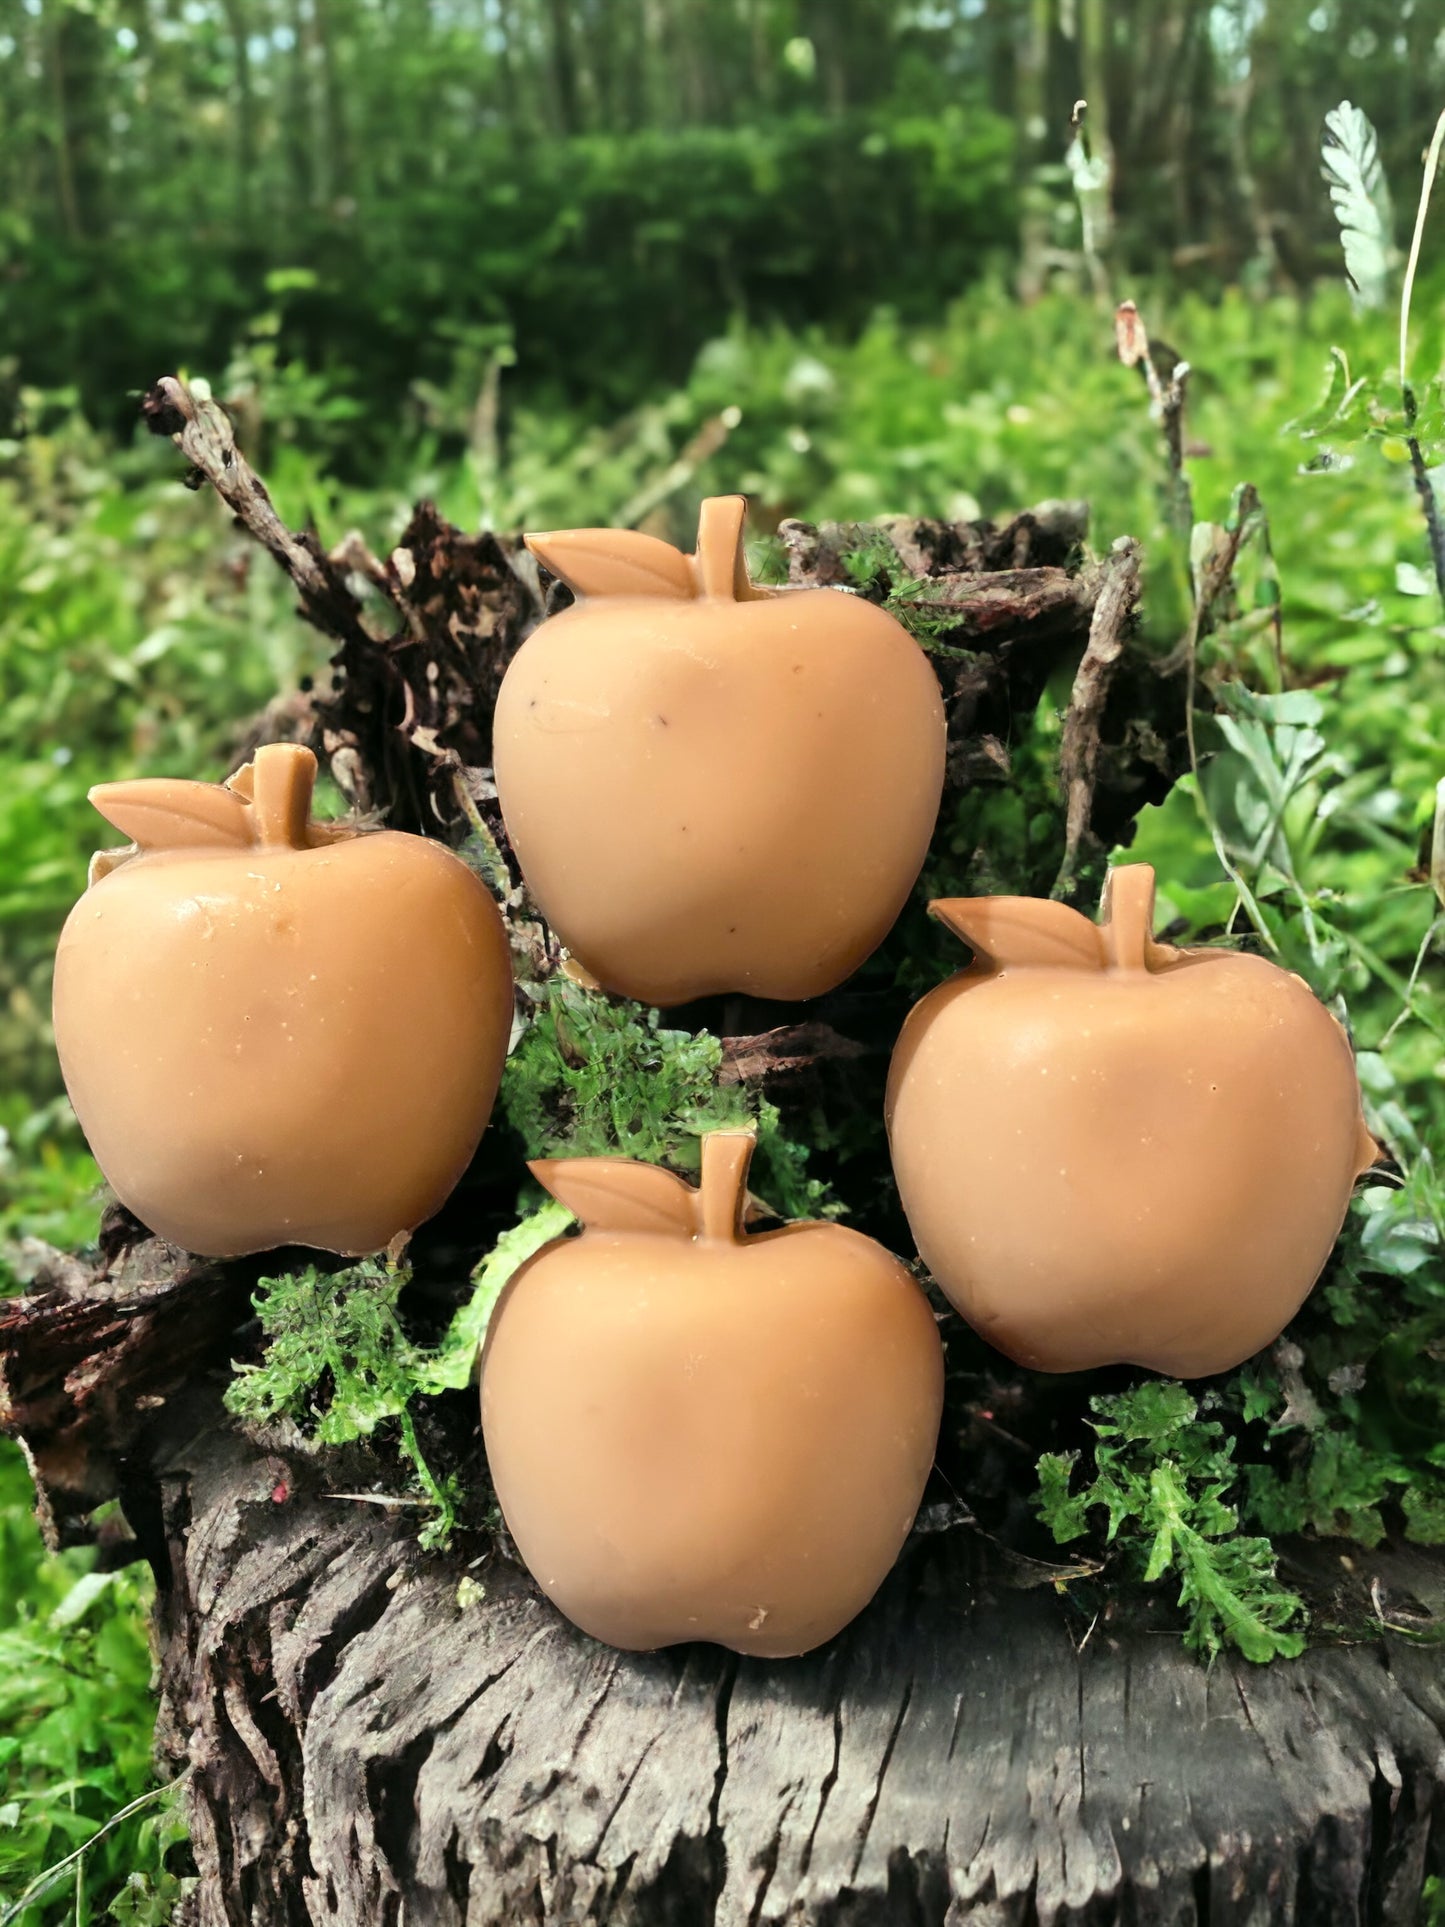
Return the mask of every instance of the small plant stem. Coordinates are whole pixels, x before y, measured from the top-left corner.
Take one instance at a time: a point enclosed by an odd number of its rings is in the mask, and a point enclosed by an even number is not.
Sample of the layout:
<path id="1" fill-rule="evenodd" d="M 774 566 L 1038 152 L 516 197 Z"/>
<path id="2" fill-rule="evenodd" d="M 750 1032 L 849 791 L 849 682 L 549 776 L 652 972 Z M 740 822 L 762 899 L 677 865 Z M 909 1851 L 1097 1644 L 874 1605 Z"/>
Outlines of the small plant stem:
<path id="1" fill-rule="evenodd" d="M 1407 441 L 1413 479 L 1425 519 L 1437 589 L 1442 602 L 1445 603 L 1445 524 L 1442 520 L 1438 501 L 1419 440 L 1413 432 L 1416 409 L 1412 390 L 1407 385 L 1404 389 L 1406 418 L 1411 428 Z"/>
<path id="2" fill-rule="evenodd" d="M 1407 429 L 1407 443 L 1415 487 L 1424 513 L 1438 593 L 1445 604 L 1445 530 L 1435 492 L 1415 429 L 1417 405 L 1408 377 L 1408 335 L 1413 288 L 1433 186 L 1445 140 L 1445 111 L 1437 120 L 1426 158 L 1421 190 L 1401 296 L 1399 344 L 1399 369 L 1402 403 Z"/>
<path id="3" fill-rule="evenodd" d="M 1126 864 L 1109 871 L 1104 902 L 1105 918 L 1102 930 L 1105 951 L 1111 968 L 1130 971 L 1147 969 L 1153 941 L 1155 872 L 1148 864 Z"/>
<path id="4" fill-rule="evenodd" d="M 252 805 L 260 843 L 267 847 L 305 848 L 317 765 L 313 752 L 297 744 L 271 744 L 261 746 L 254 755 Z"/>
<path id="5" fill-rule="evenodd" d="M 1421 973 L 1432 949 L 1440 937 L 1445 934 L 1445 917 L 1438 913 L 1432 918 L 1421 942 L 1406 984 L 1406 989 L 1400 1011 L 1381 1038 L 1377 1049 L 1383 1052 L 1401 1026 L 1415 1014 L 1414 997 Z"/>
<path id="6" fill-rule="evenodd" d="M 1400 320 L 1399 362 L 1402 391 L 1408 391 L 1408 331 L 1412 296 L 1432 189 L 1445 139 L 1445 111 L 1437 120 L 1426 158 L 1422 186 L 1402 290 Z M 1413 413 L 1411 405 L 1407 403 L 1407 413 Z"/>
<path id="7" fill-rule="evenodd" d="M 455 1521 L 455 1509 L 449 1496 L 431 1470 L 422 1452 L 409 1408 L 405 1405 L 398 1414 L 404 1452 L 411 1462 L 426 1495 L 439 1514 L 438 1529 L 441 1536 L 449 1535 Z"/>
<path id="8" fill-rule="evenodd" d="M 742 539 L 747 507 L 745 497 L 733 495 L 706 498 L 701 505 L 695 562 L 700 592 L 704 598 L 722 600 L 748 600 L 751 594 L 744 557 Z"/>
<path id="9" fill-rule="evenodd" d="M 699 1229 L 701 1237 L 708 1241 L 735 1242 L 740 1236 L 746 1193 L 746 1179 L 756 1140 L 752 1131 L 712 1131 L 702 1138 L 699 1208 Z"/>
<path id="10" fill-rule="evenodd" d="M 452 776 L 453 793 L 477 841 L 480 862 L 488 888 L 504 909 L 515 886 L 495 837 L 467 786 L 464 774 L 460 769 L 455 769 Z"/>

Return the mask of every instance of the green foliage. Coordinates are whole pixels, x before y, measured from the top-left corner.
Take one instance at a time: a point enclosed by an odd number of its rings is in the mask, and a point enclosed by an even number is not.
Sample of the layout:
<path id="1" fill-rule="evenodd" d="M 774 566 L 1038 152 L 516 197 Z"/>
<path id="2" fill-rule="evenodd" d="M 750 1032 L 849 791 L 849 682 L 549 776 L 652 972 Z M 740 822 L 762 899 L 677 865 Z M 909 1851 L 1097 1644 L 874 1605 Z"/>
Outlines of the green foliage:
<path id="1" fill-rule="evenodd" d="M 415 1502 L 431 1512 L 417 1537 L 424 1548 L 446 1546 L 456 1523 L 458 1480 L 435 1476 L 422 1451 L 417 1432 L 418 1399 L 464 1389 L 472 1381 L 490 1316 L 507 1281 L 528 1257 L 571 1225 L 570 1213 L 548 1198 L 501 1237 L 473 1273 L 471 1288 L 436 1347 L 420 1345 L 407 1331 L 398 1306 L 409 1275 L 403 1267 L 366 1261 L 326 1275 L 314 1267 L 262 1281 L 253 1301 L 265 1341 L 261 1359 L 239 1365 L 226 1394 L 227 1408 L 251 1427 L 290 1426 L 309 1446 L 341 1447 L 382 1433 L 392 1438 L 420 1495 Z"/>
<path id="2" fill-rule="evenodd" d="M 1445 1036 L 1445 1007 L 1438 980 L 1414 968 L 1435 927 L 1435 907 L 1430 891 L 1412 875 L 1421 830 L 1434 799 L 1430 773 L 1439 751 L 1410 744 L 1416 706 L 1423 722 L 1436 700 L 1434 665 L 1422 665 L 1401 690 L 1355 677 L 1328 692 L 1300 689 L 1266 697 L 1230 681 L 1214 685 L 1215 715 L 1198 727 L 1202 764 L 1160 807 L 1143 812 L 1130 853 L 1155 864 L 1161 879 L 1160 912 L 1189 941 L 1234 928 L 1303 977 L 1325 1001 L 1344 1000 L 1358 1044 L 1381 1059 L 1380 1075 L 1395 1088 L 1395 1109 L 1382 1127 L 1398 1154 L 1414 1155 L 1396 1127 L 1408 1115 L 1414 1141 L 1445 1130 L 1445 1096 L 1438 1073 Z"/>
<path id="3" fill-rule="evenodd" d="M 427 1393 L 464 1389 L 471 1381 L 492 1314 L 504 1288 L 518 1268 L 547 1242 L 565 1233 L 573 1221 L 570 1212 L 554 1199 L 548 1198 L 499 1238 L 489 1253 L 473 1269 L 470 1294 L 456 1312 L 438 1349 L 422 1360 L 416 1375 L 417 1390 Z"/>
<path id="4" fill-rule="evenodd" d="M 20 1092 L 0 1096 L 0 1292 L 4 1289 L 7 1247 L 23 1236 L 34 1237 L 63 1250 L 80 1250 L 93 1243 L 98 1230 L 101 1193 L 100 1172 L 86 1149 L 68 1105 L 62 1099 L 32 1107 Z"/>
<path id="5" fill-rule="evenodd" d="M 17 1447 L 0 1445 L 0 1817 L 0 1912 L 15 1904 L 37 1875 L 91 1840 L 111 1818 L 151 1787 L 152 1664 L 144 1619 L 154 1590 L 143 1566 L 100 1572 L 93 1551 L 44 1552 L 34 1526 L 30 1480 Z M 171 1805 L 161 1803 L 119 1825 L 17 1917 L 18 1927 L 100 1917 L 108 1905 L 123 1906 L 128 1879 L 144 1881 L 152 1893 L 176 1898 L 179 1879 L 166 1865 L 167 1852 L 179 1837 Z"/>
<path id="6" fill-rule="evenodd" d="M 314 1267 L 260 1282 L 253 1302 L 266 1342 L 261 1361 L 239 1365 L 226 1393 L 226 1407 L 245 1424 L 264 1427 L 287 1422 L 317 1447 L 340 1446 L 371 1436 L 384 1423 L 396 1421 L 399 1448 L 433 1513 L 419 1535 L 422 1545 L 445 1545 L 455 1524 L 457 1489 L 455 1477 L 436 1478 L 423 1456 L 417 1436 L 412 1404 L 432 1357 L 408 1336 L 397 1313 L 397 1301 L 408 1277 L 404 1269 L 368 1261 L 325 1275 Z"/>
<path id="7" fill-rule="evenodd" d="M 752 1123 L 758 1132 L 754 1187 L 784 1218 L 835 1214 L 823 1185 L 805 1175 L 806 1149 L 785 1137 L 776 1107 L 742 1085 L 717 1085 L 722 1046 L 711 1033 L 667 1030 L 658 1012 L 584 990 L 562 979 L 540 988 L 534 1018 L 505 1066 L 499 1110 L 520 1138 L 526 1157 L 616 1155 L 669 1164 L 696 1179 L 700 1160 L 700 1138 L 710 1130 Z"/>
<path id="8" fill-rule="evenodd" d="M 808 101 L 752 124 L 611 128 L 525 141 L 460 102 L 476 89 L 477 51 L 496 27 L 456 36 L 450 69 L 431 73 L 432 110 L 403 127 L 392 84 L 349 104 L 376 132 L 354 150 L 346 213 L 294 197 L 280 140 L 270 149 L 279 167 L 249 187 L 275 204 L 273 219 L 240 235 L 229 168 L 197 169 L 187 198 L 138 170 L 97 235 L 0 233 L 0 269 L 7 269 L 7 343 L 30 382 L 80 381 L 86 404 L 118 422 L 126 393 L 163 372 L 159 361 L 219 369 L 229 344 L 247 332 L 238 372 L 248 389 L 257 374 L 352 466 L 383 459 L 398 415 L 447 387 L 455 358 L 486 334 L 516 341 L 517 380 L 534 401 L 563 394 L 593 421 L 633 403 L 662 377 L 680 381 L 694 352 L 734 313 L 753 313 L 793 325 L 860 326 L 879 302 L 901 302 L 916 314 L 945 301 L 1013 240 L 1012 127 L 987 106 L 829 111 Z M 107 301 L 86 299 L 76 283 L 82 271 L 107 285 Z M 122 66 L 113 91 L 133 98 L 134 75 Z M 155 105 L 134 101 L 134 127 L 145 128 Z M 411 193 L 395 192 L 397 174 L 418 177 Z M 799 190 L 806 181 L 828 181 L 826 196 Z"/>
<path id="9" fill-rule="evenodd" d="M 1125 1392 L 1090 1400 L 1096 1436 L 1091 1479 L 1076 1491 L 1071 1483 L 1078 1453 L 1044 1455 L 1040 1462 L 1040 1511 L 1058 1543 L 1070 1543 L 1089 1531 L 1089 1513 L 1101 1509 L 1105 1515 L 1104 1540 L 1119 1547 L 1136 1576 L 1148 1585 L 1169 1575 L 1178 1585 L 1178 1603 L 1187 1621 L 1186 1642 L 1211 1658 L 1228 1642 L 1256 1662 L 1303 1651 L 1302 1601 L 1278 1581 L 1274 1552 L 1268 1540 L 1239 1534 L 1237 1508 L 1226 1500 L 1238 1480 L 1233 1441 L 1218 1420 L 1200 1418 L 1197 1401 L 1173 1381 L 1147 1381 Z"/>
<path id="10" fill-rule="evenodd" d="M 1290 1371 L 1283 1373 L 1275 1359 L 1255 1361 L 1226 1391 L 1225 1398 L 1270 1425 L 1270 1452 L 1247 1469 L 1249 1514 L 1268 1533 L 1314 1530 L 1376 1545 L 1392 1523 L 1403 1523 L 1410 1537 L 1421 1543 L 1445 1543 L 1445 1190 L 1427 1158 L 1421 1158 L 1405 1186 L 1369 1185 L 1358 1196 L 1326 1279 L 1290 1330 Z"/>

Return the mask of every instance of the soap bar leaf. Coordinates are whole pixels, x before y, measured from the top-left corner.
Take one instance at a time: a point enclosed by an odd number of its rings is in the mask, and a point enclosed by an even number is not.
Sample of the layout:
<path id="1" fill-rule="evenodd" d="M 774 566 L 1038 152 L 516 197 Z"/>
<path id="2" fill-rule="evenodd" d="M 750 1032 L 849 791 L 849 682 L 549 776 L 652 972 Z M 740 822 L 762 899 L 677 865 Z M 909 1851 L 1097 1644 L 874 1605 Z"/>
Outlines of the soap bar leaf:
<path id="1" fill-rule="evenodd" d="M 535 1161 L 528 1168 L 550 1194 L 569 1209 L 586 1229 L 659 1233 L 691 1238 L 698 1229 L 697 1192 L 682 1179 L 656 1165 L 620 1158 L 579 1158 Z"/>
<path id="2" fill-rule="evenodd" d="M 554 532 L 525 536 L 527 547 L 549 572 L 561 579 L 579 596 L 621 596 L 693 599 L 697 590 L 690 559 L 662 539 L 636 531 L 597 528 Z"/>
<path id="3" fill-rule="evenodd" d="M 222 786 L 182 779 L 156 778 L 97 785 L 89 791 L 89 800 L 102 816 L 142 849 L 231 846 L 246 847 L 253 841 L 252 810 L 240 795 Z"/>
<path id="4" fill-rule="evenodd" d="M 969 946 L 978 961 L 993 968 L 1022 965 L 1101 969 L 1105 961 L 1099 928 L 1076 910 L 1052 900 L 1002 896 L 938 900 L 929 904 L 929 912 Z"/>

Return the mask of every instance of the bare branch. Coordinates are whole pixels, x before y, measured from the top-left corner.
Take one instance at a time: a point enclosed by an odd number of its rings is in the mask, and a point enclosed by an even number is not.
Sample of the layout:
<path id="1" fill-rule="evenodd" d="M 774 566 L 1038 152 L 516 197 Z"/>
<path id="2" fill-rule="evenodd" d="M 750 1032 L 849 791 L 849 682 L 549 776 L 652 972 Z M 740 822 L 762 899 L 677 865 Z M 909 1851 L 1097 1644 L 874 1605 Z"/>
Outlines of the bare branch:
<path id="1" fill-rule="evenodd" d="M 153 433 L 168 435 L 190 463 L 195 476 L 209 483 L 238 520 L 292 578 L 304 603 L 328 604 L 338 593 L 349 598 L 359 618 L 360 608 L 312 539 L 292 533 L 281 520 L 264 485 L 237 448 L 233 427 L 224 409 L 208 395 L 199 396 L 181 379 L 169 375 L 160 379 L 142 401 L 142 415 Z"/>
<path id="2" fill-rule="evenodd" d="M 1066 852 L 1051 895 L 1063 898 L 1073 878 L 1090 818 L 1100 749 L 1102 719 L 1115 669 L 1123 652 L 1127 628 L 1139 598 L 1141 584 L 1139 543 L 1131 537 L 1118 538 L 1104 567 L 1104 577 L 1093 610 L 1087 645 L 1074 681 L 1064 725 L 1060 756 L 1060 772 L 1066 799 Z"/>

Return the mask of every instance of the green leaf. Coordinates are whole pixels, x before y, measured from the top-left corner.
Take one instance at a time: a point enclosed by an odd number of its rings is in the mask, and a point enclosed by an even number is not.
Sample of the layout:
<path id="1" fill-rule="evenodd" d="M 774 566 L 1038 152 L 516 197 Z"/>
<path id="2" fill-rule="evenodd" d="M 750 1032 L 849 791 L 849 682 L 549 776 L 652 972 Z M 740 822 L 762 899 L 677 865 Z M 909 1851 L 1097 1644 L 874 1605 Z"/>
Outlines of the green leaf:
<path id="1" fill-rule="evenodd" d="M 503 1289 L 521 1265 L 551 1240 L 562 1235 L 574 1220 L 565 1206 L 550 1198 L 501 1237 L 472 1273 L 472 1294 L 455 1315 L 437 1352 L 421 1365 L 416 1378 L 417 1389 L 427 1393 L 462 1389 L 471 1381 L 491 1317 Z"/>
<path id="2" fill-rule="evenodd" d="M 1359 308 L 1381 308 L 1386 302 L 1393 247 L 1391 204 L 1374 127 L 1363 112 L 1346 99 L 1326 114 L 1322 158 L 1322 172 L 1340 229 L 1347 275 Z"/>
<path id="3" fill-rule="evenodd" d="M 1070 1482 L 1080 1454 L 1073 1453 L 1046 1453 L 1038 1461 L 1039 1494 L 1038 1499 L 1040 1515 L 1058 1543 L 1063 1544 L 1083 1535 L 1088 1529 L 1086 1496 L 1070 1494 Z"/>
<path id="4" fill-rule="evenodd" d="M 92 1571 L 81 1576 L 49 1615 L 47 1623 L 51 1631 L 58 1631 L 77 1624 L 109 1589 L 115 1577 L 114 1573 L 106 1571 Z"/>

